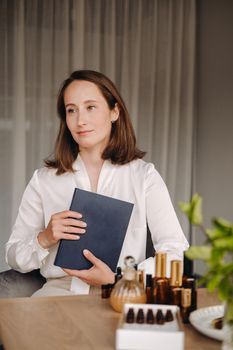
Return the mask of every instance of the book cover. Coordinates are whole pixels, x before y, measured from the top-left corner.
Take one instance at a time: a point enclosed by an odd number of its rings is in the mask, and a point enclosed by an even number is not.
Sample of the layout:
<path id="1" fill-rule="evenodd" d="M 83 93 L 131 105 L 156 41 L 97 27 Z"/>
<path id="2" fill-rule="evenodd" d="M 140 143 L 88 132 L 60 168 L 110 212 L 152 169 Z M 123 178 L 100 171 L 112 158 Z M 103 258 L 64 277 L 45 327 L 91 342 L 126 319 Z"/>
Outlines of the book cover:
<path id="1" fill-rule="evenodd" d="M 83 250 L 86 249 L 90 250 L 95 256 L 103 261 L 110 267 L 112 271 L 116 270 L 117 265 L 122 247 L 129 222 L 133 208 L 133 204 L 128 202 L 80 189 L 76 188 L 71 203 L 70 210 L 79 212 L 83 215 L 82 219 L 87 223 L 86 233 L 80 235 L 80 239 L 76 241 L 62 239 L 60 242 L 54 264 L 63 268 L 76 269 L 88 269 L 93 265 L 83 256 Z"/>

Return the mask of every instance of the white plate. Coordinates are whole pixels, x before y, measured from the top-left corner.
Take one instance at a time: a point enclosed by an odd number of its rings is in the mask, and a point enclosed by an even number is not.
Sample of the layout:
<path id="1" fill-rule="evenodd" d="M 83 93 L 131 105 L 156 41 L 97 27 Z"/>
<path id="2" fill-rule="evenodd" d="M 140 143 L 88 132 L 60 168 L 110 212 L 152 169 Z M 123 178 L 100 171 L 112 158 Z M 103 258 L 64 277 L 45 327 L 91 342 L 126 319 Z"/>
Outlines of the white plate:
<path id="1" fill-rule="evenodd" d="M 222 317 L 224 313 L 224 306 L 222 305 L 216 305 L 218 306 L 213 306 L 209 307 L 201 308 L 194 311 L 190 314 L 190 322 L 197 330 L 206 335 L 217 340 L 223 341 L 223 329 L 215 329 L 211 323 L 215 318 Z"/>

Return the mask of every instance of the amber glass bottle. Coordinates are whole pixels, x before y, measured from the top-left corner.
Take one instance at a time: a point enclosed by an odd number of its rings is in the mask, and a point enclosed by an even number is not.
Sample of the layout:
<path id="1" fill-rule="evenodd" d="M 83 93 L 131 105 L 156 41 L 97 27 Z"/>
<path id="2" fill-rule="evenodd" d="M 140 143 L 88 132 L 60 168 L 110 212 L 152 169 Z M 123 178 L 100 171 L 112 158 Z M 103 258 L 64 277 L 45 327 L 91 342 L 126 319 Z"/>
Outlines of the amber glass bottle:
<path id="1" fill-rule="evenodd" d="M 164 252 L 158 252 L 155 257 L 155 261 L 156 265 L 155 268 L 154 289 L 154 294 L 155 298 L 154 299 L 154 303 L 161 304 L 167 304 L 168 302 L 168 294 L 169 280 L 166 276 L 166 264 L 167 254 Z"/>
<path id="2" fill-rule="evenodd" d="M 189 317 L 191 310 L 191 289 L 187 288 L 183 288 L 182 290 L 181 307 L 181 316 L 183 323 L 189 323 Z"/>
<path id="3" fill-rule="evenodd" d="M 182 261 L 178 260 L 172 260 L 171 263 L 171 273 L 169 289 L 168 296 L 168 300 L 169 304 L 181 306 L 182 278 Z"/>
<path id="4" fill-rule="evenodd" d="M 136 275 L 136 271 L 134 267 L 135 263 L 135 259 L 128 255 L 125 259 L 125 267 L 123 276 L 115 285 L 111 293 L 110 299 L 110 303 L 114 310 L 118 312 L 122 312 L 125 303 L 146 303 L 146 294 L 141 285 L 137 280 Z"/>

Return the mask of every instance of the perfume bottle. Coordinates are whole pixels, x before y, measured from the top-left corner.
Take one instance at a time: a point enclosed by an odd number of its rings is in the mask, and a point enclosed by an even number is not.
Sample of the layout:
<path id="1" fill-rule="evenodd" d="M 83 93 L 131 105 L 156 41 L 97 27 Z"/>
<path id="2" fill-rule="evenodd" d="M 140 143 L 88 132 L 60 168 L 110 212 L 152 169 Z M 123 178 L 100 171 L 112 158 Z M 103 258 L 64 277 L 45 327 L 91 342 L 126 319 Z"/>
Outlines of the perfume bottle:
<path id="1" fill-rule="evenodd" d="M 114 310 L 118 312 L 122 312 L 124 303 L 134 303 L 136 304 L 141 303 L 146 303 L 146 294 L 141 285 L 137 280 L 136 275 L 136 271 L 134 267 L 135 259 L 131 256 L 127 256 L 124 261 L 125 265 L 124 273 L 122 278 L 116 283 L 111 293 L 110 299 L 110 303 Z"/>
<path id="2" fill-rule="evenodd" d="M 178 260 L 172 260 L 171 263 L 171 273 L 169 289 L 168 294 L 168 301 L 170 303 L 168 304 L 181 306 L 181 302 L 182 282 L 182 261 Z"/>
<path id="3" fill-rule="evenodd" d="M 191 311 L 193 311 L 197 309 L 197 295 L 196 286 L 196 282 L 195 278 L 191 277 L 184 276 L 183 281 L 183 287 L 191 289 Z"/>
<path id="4" fill-rule="evenodd" d="M 154 283 L 154 303 L 161 304 L 167 304 L 168 302 L 168 294 L 169 280 L 166 276 L 166 262 L 167 254 L 164 252 L 158 252 L 155 257 L 156 265 Z"/>
<path id="5" fill-rule="evenodd" d="M 182 289 L 181 306 L 181 316 L 183 323 L 189 323 L 189 317 L 191 310 L 191 289 L 189 288 L 184 288 Z"/>
<path id="6" fill-rule="evenodd" d="M 146 274 L 146 284 L 145 293 L 146 291 L 147 304 L 153 304 L 154 300 L 153 286 L 153 282 L 152 275 L 150 274 Z"/>

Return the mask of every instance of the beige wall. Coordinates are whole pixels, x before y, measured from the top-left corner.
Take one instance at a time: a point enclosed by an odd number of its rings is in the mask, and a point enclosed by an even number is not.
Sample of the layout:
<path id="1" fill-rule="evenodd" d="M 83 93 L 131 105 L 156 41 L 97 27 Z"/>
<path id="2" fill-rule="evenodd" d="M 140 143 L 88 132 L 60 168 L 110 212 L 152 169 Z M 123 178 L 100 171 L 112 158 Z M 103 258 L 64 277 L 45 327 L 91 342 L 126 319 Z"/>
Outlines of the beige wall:
<path id="1" fill-rule="evenodd" d="M 198 20 L 197 27 L 197 102 L 196 110 L 197 114 L 197 124 L 196 167 L 195 171 L 196 175 L 196 190 L 203 196 L 204 204 L 205 223 L 210 226 L 210 219 L 214 216 L 221 216 L 233 222 L 233 0 L 198 0 L 197 16 Z M 200 243 L 204 240 L 200 234 L 194 233 L 194 242 Z M 203 269 L 201 264 L 196 264 L 196 272 L 202 273 Z"/>

